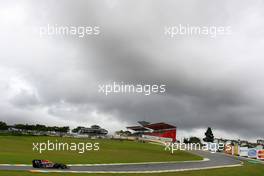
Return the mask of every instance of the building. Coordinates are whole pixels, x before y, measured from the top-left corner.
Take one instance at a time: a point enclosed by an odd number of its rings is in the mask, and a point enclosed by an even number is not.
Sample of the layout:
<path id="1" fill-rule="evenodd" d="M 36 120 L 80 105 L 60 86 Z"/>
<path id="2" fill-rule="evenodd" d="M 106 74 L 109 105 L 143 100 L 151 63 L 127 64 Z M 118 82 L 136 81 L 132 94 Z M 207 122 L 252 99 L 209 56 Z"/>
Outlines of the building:
<path id="1" fill-rule="evenodd" d="M 134 135 L 147 139 L 150 139 L 164 141 L 170 141 L 175 142 L 176 140 L 176 126 L 174 126 L 174 125 L 162 122 L 158 123 L 151 123 L 143 121 L 141 121 L 137 122 L 141 125 L 135 126 L 131 126 L 127 127 L 128 130 L 132 130 Z"/>
<path id="2" fill-rule="evenodd" d="M 221 143 L 226 144 L 228 140 L 227 139 L 219 138 L 215 138 L 214 141 L 214 143 L 220 144 Z M 230 141 L 230 143 L 231 143 L 231 142 Z"/>
<path id="3" fill-rule="evenodd" d="M 89 128 L 81 128 L 78 133 L 78 134 L 83 135 L 94 136 L 98 137 L 107 135 L 108 131 L 105 129 L 104 129 L 97 125 L 93 125 Z"/>
<path id="4" fill-rule="evenodd" d="M 260 145 L 264 145 L 264 140 L 259 139 L 258 141 L 257 139 L 257 144 Z"/>

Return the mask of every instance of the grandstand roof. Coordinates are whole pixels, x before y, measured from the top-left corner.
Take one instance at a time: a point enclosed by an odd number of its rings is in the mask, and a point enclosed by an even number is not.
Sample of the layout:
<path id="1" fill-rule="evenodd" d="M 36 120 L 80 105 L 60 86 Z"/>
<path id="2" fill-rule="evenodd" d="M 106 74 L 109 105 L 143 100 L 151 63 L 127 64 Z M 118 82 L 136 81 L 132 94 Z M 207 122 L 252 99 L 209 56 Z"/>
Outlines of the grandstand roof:
<path id="1" fill-rule="evenodd" d="M 149 129 L 147 129 L 142 126 L 131 126 L 126 128 L 129 129 L 136 131 L 145 131 Z"/>
<path id="2" fill-rule="evenodd" d="M 156 123 L 139 126 L 131 126 L 126 128 L 129 129 L 136 131 L 147 131 L 149 129 L 156 130 L 171 129 L 176 128 L 176 126 L 162 122 L 158 123 Z"/>
<path id="3" fill-rule="evenodd" d="M 162 122 L 160 123 L 155 123 L 143 126 L 146 128 L 153 129 L 151 130 L 156 130 L 169 129 L 176 128 L 176 126 Z"/>

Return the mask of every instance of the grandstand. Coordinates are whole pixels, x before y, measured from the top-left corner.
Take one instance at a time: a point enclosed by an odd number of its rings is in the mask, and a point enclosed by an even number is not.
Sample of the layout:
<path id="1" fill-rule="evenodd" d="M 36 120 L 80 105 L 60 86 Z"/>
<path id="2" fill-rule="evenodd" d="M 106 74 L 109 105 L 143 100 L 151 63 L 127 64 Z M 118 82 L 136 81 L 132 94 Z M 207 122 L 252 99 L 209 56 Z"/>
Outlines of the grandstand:
<path id="1" fill-rule="evenodd" d="M 158 123 L 151 123 L 143 121 L 141 121 L 137 122 L 141 125 L 135 126 L 131 126 L 127 127 L 128 130 L 132 130 L 133 131 L 133 135 L 141 137 L 145 139 L 153 140 L 168 141 L 175 142 L 176 140 L 176 126 L 174 126 L 174 125 L 162 122 Z"/>
<path id="2" fill-rule="evenodd" d="M 92 137 L 92 136 L 95 137 L 99 137 L 106 136 L 108 132 L 106 129 L 104 129 L 97 125 L 93 125 L 89 128 L 84 128 L 84 127 L 79 130 L 78 133 L 80 135 L 86 135 Z"/>

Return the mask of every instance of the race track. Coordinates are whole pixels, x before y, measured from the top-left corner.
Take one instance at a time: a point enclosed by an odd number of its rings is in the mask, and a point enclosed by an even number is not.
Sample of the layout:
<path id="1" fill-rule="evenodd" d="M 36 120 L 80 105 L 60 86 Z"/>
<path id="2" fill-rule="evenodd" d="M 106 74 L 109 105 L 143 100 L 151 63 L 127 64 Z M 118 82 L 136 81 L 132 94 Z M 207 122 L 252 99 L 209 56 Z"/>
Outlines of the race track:
<path id="1" fill-rule="evenodd" d="M 172 172 L 192 170 L 196 170 L 216 168 L 229 167 L 242 166 L 241 161 L 238 160 L 232 157 L 230 157 L 220 153 L 211 153 L 203 151 L 192 151 L 192 153 L 199 155 L 207 159 L 208 160 L 201 161 L 179 162 L 150 163 L 134 164 L 116 164 L 82 165 L 70 165 L 70 169 L 61 170 L 55 169 L 34 169 L 33 167 L 25 165 L 0 165 L 0 170 L 25 170 L 33 172 L 61 172 L 84 173 L 153 173 Z"/>

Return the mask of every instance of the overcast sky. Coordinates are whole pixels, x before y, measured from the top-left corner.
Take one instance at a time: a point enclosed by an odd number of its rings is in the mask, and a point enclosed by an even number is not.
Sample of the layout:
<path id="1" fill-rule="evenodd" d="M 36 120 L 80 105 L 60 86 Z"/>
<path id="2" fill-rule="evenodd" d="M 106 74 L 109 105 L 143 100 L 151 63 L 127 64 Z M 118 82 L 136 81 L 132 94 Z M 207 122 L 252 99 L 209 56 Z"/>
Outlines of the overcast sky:
<path id="1" fill-rule="evenodd" d="M 6 1 L 0 0 L 0 120 L 9 124 L 20 123 L 55 125 L 67 125 L 74 127 L 78 125 L 87 126 L 98 124 L 112 132 L 130 125 L 135 125 L 138 120 L 157 122 L 163 121 L 175 124 L 179 128 L 178 137 L 195 135 L 203 138 L 205 129 L 209 126 L 213 128 L 216 137 L 237 138 L 253 140 L 264 137 L 264 53 L 264 1 L 257 0 L 253 3 L 249 0 L 232 0 L 220 1 L 204 0 L 200 1 L 148 0 L 99 0 L 54 1 L 14 0 Z M 129 83 L 154 84 L 166 84 L 166 90 L 165 94 L 155 94 L 148 96 L 140 94 L 117 94 L 106 96 L 98 92 L 98 84 L 104 84 L 112 81 Z M 182 36 L 171 38 L 164 35 L 164 27 L 179 24 L 205 26 L 230 26 L 232 30 L 231 35 L 218 36 L 214 38 L 207 36 Z M 70 36 L 39 36 L 39 28 L 48 24 L 53 25 L 90 26 L 100 26 L 100 35 L 81 38 Z"/>

